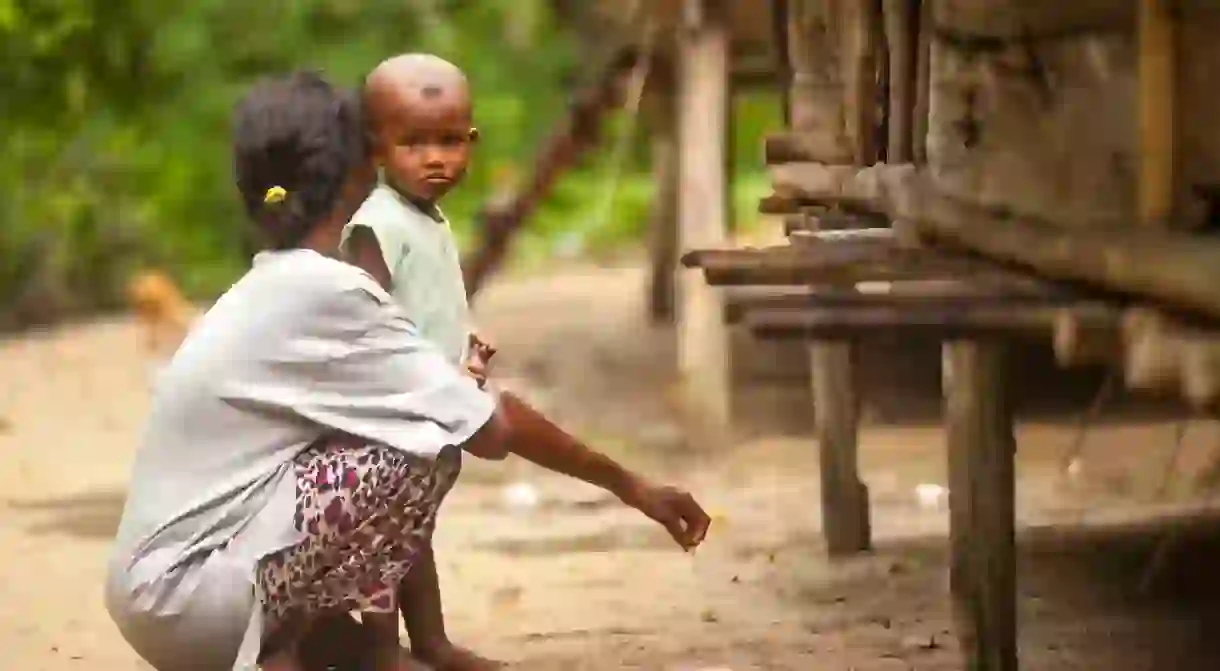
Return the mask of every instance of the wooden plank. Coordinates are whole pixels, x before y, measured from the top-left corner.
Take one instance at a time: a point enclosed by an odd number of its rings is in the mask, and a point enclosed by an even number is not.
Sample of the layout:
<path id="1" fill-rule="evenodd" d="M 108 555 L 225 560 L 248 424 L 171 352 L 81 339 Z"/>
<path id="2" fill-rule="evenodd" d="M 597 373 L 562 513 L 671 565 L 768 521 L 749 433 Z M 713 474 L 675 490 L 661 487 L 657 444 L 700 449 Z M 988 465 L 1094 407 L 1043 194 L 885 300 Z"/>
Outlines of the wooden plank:
<path id="1" fill-rule="evenodd" d="M 949 470 L 951 543 L 951 589 L 954 617 L 967 668 L 980 671 L 1017 671 L 1017 646 L 1015 508 L 1015 445 L 1012 411 L 1007 390 L 1004 343 L 995 341 L 956 341 L 945 345 L 946 378 L 946 412 Z"/>
<path id="2" fill-rule="evenodd" d="M 1138 63 L 1139 80 L 1138 101 L 1140 164 L 1138 195 L 1140 218 L 1144 225 L 1155 228 L 1168 226 L 1173 208 L 1175 164 L 1175 87 L 1176 71 L 1174 19 L 1171 0 L 1139 0 Z"/>
<path id="3" fill-rule="evenodd" d="M 684 0 L 685 21 L 678 35 L 679 89 L 679 237 L 682 250 L 724 246 L 727 241 L 725 131 L 727 126 L 730 31 L 725 20 L 727 5 L 723 0 Z M 706 284 L 698 272 L 687 271 L 681 276 L 678 318 L 678 353 L 686 426 L 695 444 L 713 449 L 730 436 L 730 369 L 728 335 L 723 319 L 723 309 L 717 289 Z"/>
<path id="4" fill-rule="evenodd" d="M 707 282 L 714 286 L 743 285 L 767 285 L 854 284 L 860 282 L 958 278 L 993 271 L 993 267 L 973 260 L 924 250 L 913 250 L 874 241 L 835 242 L 801 250 L 790 246 L 749 249 L 700 250 L 686 253 L 680 260 L 685 267 L 702 267 Z"/>
<path id="5" fill-rule="evenodd" d="M 835 243 L 849 242 L 872 241 L 893 243 L 895 238 L 894 230 L 885 226 L 875 228 L 858 228 L 824 229 L 805 231 L 794 231 L 788 235 L 789 242 L 795 249 L 808 249 Z"/>
<path id="6" fill-rule="evenodd" d="M 856 389 L 854 344 L 847 342 L 818 342 L 810 346 L 814 403 L 815 424 L 819 447 L 823 531 L 829 556 L 841 557 L 871 549 L 868 490 L 858 475 L 858 438 L 859 400 Z"/>
<path id="7" fill-rule="evenodd" d="M 890 308 L 931 307 L 945 309 L 960 305 L 967 306 L 992 305 L 997 306 L 1061 308 L 1088 303 L 1102 305 L 1075 291 L 1001 274 L 973 278 L 969 281 L 951 280 L 918 281 L 885 283 L 884 291 L 876 292 L 839 288 L 781 288 L 750 286 L 726 287 L 725 292 L 725 319 L 730 323 L 737 323 L 749 312 L 760 310 L 782 310 L 821 307 Z M 1076 319 L 1072 327 L 1079 330 L 1096 328 L 1103 322 L 1118 330 L 1117 311 L 1072 312 L 1069 308 L 1055 320 L 1056 330 L 1064 319 Z M 1092 321 L 1095 317 L 1105 321 Z"/>
<path id="8" fill-rule="evenodd" d="M 1080 313 L 1091 319 L 1098 314 L 1111 314 L 1107 305 L 1052 306 L 1039 303 L 999 302 L 989 299 L 957 299 L 940 301 L 912 300 L 906 305 L 895 303 L 870 306 L 826 303 L 802 307 L 760 308 L 746 311 L 742 320 L 757 337 L 771 339 L 865 339 L 898 334 L 943 339 L 986 337 L 1050 337 L 1061 313 L 1066 310 Z"/>

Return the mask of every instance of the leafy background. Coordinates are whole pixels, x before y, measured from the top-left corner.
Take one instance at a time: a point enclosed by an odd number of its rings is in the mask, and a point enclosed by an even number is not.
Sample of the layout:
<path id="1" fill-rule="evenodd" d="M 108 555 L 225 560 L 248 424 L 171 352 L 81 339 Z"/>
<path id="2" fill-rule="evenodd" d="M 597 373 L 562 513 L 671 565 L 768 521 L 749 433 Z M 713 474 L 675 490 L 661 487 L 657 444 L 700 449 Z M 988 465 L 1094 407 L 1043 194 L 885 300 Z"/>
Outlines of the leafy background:
<path id="1" fill-rule="evenodd" d="M 252 244 L 231 185 L 228 117 L 235 101 L 257 77 L 301 67 L 320 68 L 338 83 L 352 85 L 383 57 L 406 51 L 433 51 L 466 67 L 477 95 L 477 122 L 484 135 L 469 180 L 445 204 L 462 239 L 471 242 L 470 217 L 497 186 L 526 172 L 538 143 L 562 115 L 571 83 L 582 77 L 581 64 L 590 60 L 578 37 L 558 22 L 548 0 L 193 0 L 177 4 L 161 0 L 0 0 L 0 321 L 0 327 L 17 327 L 120 306 L 125 279 L 136 268 L 154 266 L 168 271 L 192 296 L 206 300 L 226 288 L 244 269 Z M 563 180 L 516 247 L 515 264 L 534 268 L 567 254 L 627 252 L 641 243 L 653 186 L 648 173 L 646 139 L 635 133 L 620 169 L 608 146 Z M 764 94 L 740 98 L 736 117 L 736 205 L 746 222 L 764 185 L 759 158 L 760 135 L 779 124 L 777 100 Z M 621 113 L 605 137 L 617 138 L 627 121 Z"/>

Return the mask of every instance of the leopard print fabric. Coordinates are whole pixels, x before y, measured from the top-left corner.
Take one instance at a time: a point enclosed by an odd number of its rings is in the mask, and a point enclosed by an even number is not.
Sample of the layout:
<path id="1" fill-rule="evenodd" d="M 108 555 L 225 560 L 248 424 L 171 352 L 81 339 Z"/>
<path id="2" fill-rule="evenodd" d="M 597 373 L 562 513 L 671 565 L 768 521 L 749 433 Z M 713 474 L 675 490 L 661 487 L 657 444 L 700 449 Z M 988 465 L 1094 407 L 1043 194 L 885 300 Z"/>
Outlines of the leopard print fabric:
<path id="1" fill-rule="evenodd" d="M 328 443 L 306 450 L 295 461 L 297 492 L 294 526 L 307 535 L 299 544 L 263 558 L 256 575 L 269 625 L 322 612 L 394 612 L 397 608 L 396 588 L 411 566 L 416 550 L 431 539 L 439 506 L 459 475 L 461 464 L 460 449 L 446 446 L 435 460 L 376 445 L 363 445 L 347 439 Z"/>

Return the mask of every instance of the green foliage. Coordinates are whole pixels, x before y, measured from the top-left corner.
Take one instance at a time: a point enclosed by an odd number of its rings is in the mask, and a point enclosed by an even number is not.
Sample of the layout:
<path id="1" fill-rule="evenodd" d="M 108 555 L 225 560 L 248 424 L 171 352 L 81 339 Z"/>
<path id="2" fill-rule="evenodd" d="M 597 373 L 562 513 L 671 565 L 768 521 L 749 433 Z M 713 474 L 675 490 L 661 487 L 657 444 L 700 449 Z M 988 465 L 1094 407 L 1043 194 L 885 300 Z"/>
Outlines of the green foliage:
<path id="1" fill-rule="evenodd" d="M 548 0 L 261 0 L 195 0 L 178 4 L 156 0 L 0 0 L 0 116 L 0 321 L 28 321 L 117 303 L 126 274 L 141 265 L 161 265 L 196 296 L 215 295 L 240 274 L 250 250 L 249 230 L 232 192 L 228 133 L 230 108 L 256 78 L 300 67 L 317 67 L 341 84 L 356 85 L 362 73 L 387 56 L 404 51 L 433 51 L 465 66 L 477 94 L 476 118 L 483 138 L 468 181 L 445 205 L 465 239 L 470 218 L 506 172 L 525 178 L 536 145 L 563 112 L 567 94 L 563 85 L 582 63 L 575 41 L 556 24 Z M 642 143 L 636 143 L 614 194 L 607 192 L 607 156 L 597 157 L 565 180 L 532 226 L 525 252 L 546 257 L 581 230 L 589 247 L 613 247 L 639 238 L 646 221 L 651 188 Z M 776 121 L 773 99 L 744 102 L 739 123 L 738 165 L 757 165 L 758 136 Z M 744 194 L 758 183 L 744 180 Z"/>

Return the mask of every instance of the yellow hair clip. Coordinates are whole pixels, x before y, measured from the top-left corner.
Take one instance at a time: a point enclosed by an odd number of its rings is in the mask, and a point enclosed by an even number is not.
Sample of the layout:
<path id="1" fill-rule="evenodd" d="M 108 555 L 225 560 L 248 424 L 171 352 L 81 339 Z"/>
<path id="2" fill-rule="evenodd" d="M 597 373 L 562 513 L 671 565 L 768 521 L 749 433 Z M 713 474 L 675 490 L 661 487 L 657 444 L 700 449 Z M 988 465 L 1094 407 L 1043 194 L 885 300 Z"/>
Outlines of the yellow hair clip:
<path id="1" fill-rule="evenodd" d="M 279 186 L 273 186 L 267 190 L 264 199 L 264 203 L 269 204 L 275 204 L 283 202 L 286 198 L 288 192 L 283 188 Z"/>

